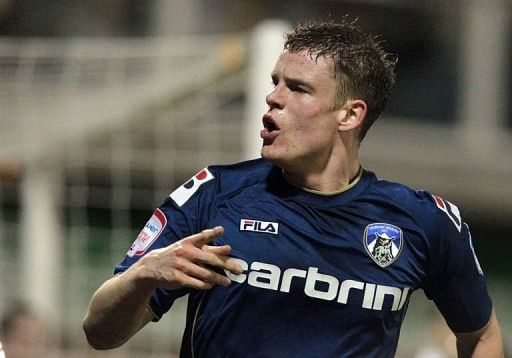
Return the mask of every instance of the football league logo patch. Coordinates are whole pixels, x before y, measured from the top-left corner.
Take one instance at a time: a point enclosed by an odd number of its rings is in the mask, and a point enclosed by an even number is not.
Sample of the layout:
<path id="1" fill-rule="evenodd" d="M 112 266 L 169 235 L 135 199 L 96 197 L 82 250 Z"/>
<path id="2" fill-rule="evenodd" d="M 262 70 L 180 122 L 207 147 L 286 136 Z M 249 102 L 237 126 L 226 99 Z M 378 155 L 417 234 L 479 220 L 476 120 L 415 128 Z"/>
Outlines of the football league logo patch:
<path id="1" fill-rule="evenodd" d="M 399 256 L 403 247 L 403 235 L 402 230 L 398 227 L 390 224 L 382 223 L 374 223 L 367 226 L 364 233 L 363 241 L 365 249 L 369 256 L 381 267 L 386 267 L 393 263 Z"/>
<path id="2" fill-rule="evenodd" d="M 167 224 L 167 219 L 165 215 L 161 210 L 157 208 L 151 217 L 147 222 L 144 227 L 139 234 L 135 241 L 128 250 L 127 255 L 130 257 L 139 256 L 145 253 L 152 243 L 156 241 L 165 228 Z"/>

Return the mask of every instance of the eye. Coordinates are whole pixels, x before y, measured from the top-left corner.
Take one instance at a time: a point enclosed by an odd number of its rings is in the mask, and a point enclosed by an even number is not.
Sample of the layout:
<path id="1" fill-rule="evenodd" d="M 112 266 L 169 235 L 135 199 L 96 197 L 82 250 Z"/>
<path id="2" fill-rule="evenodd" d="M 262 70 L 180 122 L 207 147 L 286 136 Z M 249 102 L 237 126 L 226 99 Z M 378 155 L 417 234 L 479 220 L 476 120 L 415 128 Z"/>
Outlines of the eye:
<path id="1" fill-rule="evenodd" d="M 295 84 L 291 84 L 289 87 L 291 91 L 296 92 L 303 93 L 307 93 L 308 91 L 303 87 L 299 85 Z"/>

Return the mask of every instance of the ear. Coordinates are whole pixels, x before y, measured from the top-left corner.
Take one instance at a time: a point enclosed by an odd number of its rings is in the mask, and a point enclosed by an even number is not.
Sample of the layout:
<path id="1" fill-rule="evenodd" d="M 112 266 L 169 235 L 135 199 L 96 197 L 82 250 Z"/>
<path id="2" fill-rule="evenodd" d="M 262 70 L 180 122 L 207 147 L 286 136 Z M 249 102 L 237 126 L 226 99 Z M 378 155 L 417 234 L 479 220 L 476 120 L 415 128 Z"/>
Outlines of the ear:
<path id="1" fill-rule="evenodd" d="M 338 117 L 338 129 L 341 131 L 347 131 L 359 128 L 362 124 L 366 115 L 367 111 L 367 106 L 364 100 L 348 100 L 342 108 L 340 109 Z"/>

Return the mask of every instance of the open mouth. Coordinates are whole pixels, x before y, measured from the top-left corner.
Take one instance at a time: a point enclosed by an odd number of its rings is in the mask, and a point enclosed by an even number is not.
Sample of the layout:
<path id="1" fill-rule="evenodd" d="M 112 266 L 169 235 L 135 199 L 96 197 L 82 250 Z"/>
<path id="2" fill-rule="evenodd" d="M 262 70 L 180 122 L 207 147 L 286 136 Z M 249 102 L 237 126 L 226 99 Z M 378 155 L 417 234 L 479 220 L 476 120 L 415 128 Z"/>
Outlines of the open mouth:
<path id="1" fill-rule="evenodd" d="M 269 132 L 272 132 L 280 129 L 276 124 L 273 119 L 269 116 L 265 115 L 263 118 L 263 125 L 265 129 Z"/>
<path id="2" fill-rule="evenodd" d="M 260 133 L 261 138 L 264 140 L 263 144 L 266 145 L 270 145 L 278 135 L 280 132 L 280 128 L 276 124 L 272 118 L 271 116 L 267 114 L 263 116 L 263 128 Z"/>

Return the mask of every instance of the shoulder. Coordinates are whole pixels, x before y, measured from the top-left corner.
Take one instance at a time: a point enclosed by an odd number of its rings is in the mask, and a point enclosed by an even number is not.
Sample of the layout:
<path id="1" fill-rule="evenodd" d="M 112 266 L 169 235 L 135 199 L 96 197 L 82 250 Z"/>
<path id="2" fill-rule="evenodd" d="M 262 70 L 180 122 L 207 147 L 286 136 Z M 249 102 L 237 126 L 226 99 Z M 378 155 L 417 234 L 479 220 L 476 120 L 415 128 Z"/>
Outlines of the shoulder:
<path id="1" fill-rule="evenodd" d="M 420 211 L 426 214 L 433 214 L 437 211 L 434 196 L 425 190 L 421 190 L 413 189 L 406 185 L 400 183 L 379 179 L 377 179 L 372 182 L 371 189 L 381 197 L 390 202 L 396 205 L 398 205 L 409 211 Z"/>
<path id="2" fill-rule="evenodd" d="M 395 206 L 402 209 L 409 215 L 413 216 L 415 220 L 432 233 L 434 229 L 437 233 L 439 228 L 453 228 L 460 233 L 463 224 L 460 211 L 456 205 L 440 196 L 421 189 L 413 189 L 406 185 L 399 183 L 383 180 L 375 180 L 372 184 L 372 190 Z"/>
<path id="3" fill-rule="evenodd" d="M 182 185 L 174 190 L 169 196 L 177 206 L 181 207 L 191 199 L 195 197 L 199 200 L 201 197 L 210 198 L 205 200 L 210 201 L 212 197 L 221 197 L 233 192 L 264 181 L 272 169 L 272 165 L 262 159 L 258 159 L 227 165 L 211 165 L 201 170 L 193 176 Z"/>
<path id="4" fill-rule="evenodd" d="M 256 159 L 227 165 L 216 165 L 208 166 L 207 168 L 217 180 L 218 184 L 225 188 L 244 186 L 259 182 L 265 181 L 272 169 L 272 165 L 263 159 Z"/>

